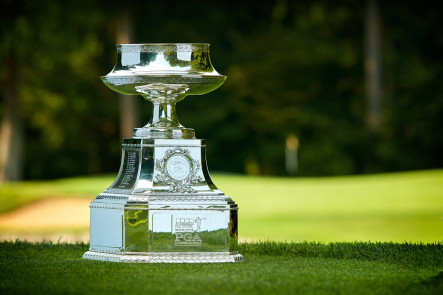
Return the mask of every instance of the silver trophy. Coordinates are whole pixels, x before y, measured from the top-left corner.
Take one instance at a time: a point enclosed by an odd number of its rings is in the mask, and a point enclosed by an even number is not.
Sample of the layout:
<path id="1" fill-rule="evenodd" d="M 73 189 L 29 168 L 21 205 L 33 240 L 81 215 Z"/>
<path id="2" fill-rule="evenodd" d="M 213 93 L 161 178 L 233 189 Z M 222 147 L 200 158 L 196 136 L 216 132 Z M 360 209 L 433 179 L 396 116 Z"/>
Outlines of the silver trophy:
<path id="1" fill-rule="evenodd" d="M 93 200 L 90 205 L 90 248 L 82 258 L 116 262 L 171 263 L 228 262 L 243 261 L 243 256 L 235 252 L 238 241 L 238 206 L 214 185 L 207 169 L 204 140 L 195 138 L 195 130 L 181 126 L 176 115 L 175 104 L 189 95 L 202 95 L 210 92 L 222 85 L 226 78 L 215 71 L 210 61 L 209 44 L 126 44 L 117 46 L 118 57 L 114 69 L 101 79 L 109 88 L 122 94 L 142 96 L 153 103 L 152 120 L 145 126 L 134 130 L 133 137 L 123 141 L 121 166 L 117 178 L 111 186 Z"/>

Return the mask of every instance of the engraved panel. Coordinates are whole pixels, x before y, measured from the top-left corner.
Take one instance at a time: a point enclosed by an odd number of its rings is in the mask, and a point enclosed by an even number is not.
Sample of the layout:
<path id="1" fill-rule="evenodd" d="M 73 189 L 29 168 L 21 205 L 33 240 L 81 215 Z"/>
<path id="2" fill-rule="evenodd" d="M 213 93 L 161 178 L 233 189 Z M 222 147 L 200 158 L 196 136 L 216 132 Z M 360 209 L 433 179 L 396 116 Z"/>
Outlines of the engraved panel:
<path id="1" fill-rule="evenodd" d="M 117 179 L 111 188 L 114 189 L 132 189 L 137 181 L 137 177 L 139 168 L 139 150 L 124 150 L 124 158 L 121 170 L 119 175 Z"/>
<path id="2" fill-rule="evenodd" d="M 208 222 L 206 214 L 200 213 L 199 215 L 195 214 L 173 214 L 172 219 L 173 235 L 175 235 L 174 246 L 180 247 L 189 246 L 202 246 L 202 237 L 201 239 L 202 232 L 207 232 L 208 230 L 207 224 Z"/>

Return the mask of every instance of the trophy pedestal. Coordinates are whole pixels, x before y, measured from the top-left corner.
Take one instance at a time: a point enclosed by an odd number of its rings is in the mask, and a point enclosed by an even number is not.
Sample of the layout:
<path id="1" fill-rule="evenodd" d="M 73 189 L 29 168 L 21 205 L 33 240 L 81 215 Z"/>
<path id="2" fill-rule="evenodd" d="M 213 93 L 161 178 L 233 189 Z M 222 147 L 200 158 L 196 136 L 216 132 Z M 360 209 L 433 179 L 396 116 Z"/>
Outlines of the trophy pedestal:
<path id="1" fill-rule="evenodd" d="M 170 263 L 233 262 L 243 261 L 243 256 L 234 251 L 237 244 L 237 214 L 238 208 L 234 201 L 215 187 L 207 171 L 204 140 L 194 139 L 157 139 L 133 138 L 124 140 L 121 166 L 118 176 L 110 187 L 91 202 L 90 209 L 90 249 L 82 256 L 87 259 L 117 262 Z"/>

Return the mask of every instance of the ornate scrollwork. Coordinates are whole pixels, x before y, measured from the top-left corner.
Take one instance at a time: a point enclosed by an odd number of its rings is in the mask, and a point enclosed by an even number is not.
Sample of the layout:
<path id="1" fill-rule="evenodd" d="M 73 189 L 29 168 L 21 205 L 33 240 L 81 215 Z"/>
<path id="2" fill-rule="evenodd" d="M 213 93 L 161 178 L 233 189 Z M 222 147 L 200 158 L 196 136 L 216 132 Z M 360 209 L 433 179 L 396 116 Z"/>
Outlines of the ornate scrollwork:
<path id="1" fill-rule="evenodd" d="M 155 180 L 160 183 L 164 183 L 169 185 L 169 192 L 191 193 L 196 192 L 191 186 L 200 184 L 205 182 L 204 181 L 201 176 L 197 175 L 200 169 L 200 163 L 192 158 L 189 150 L 179 147 L 175 147 L 175 148 L 167 150 L 163 158 L 155 161 L 155 169 L 160 173 L 156 175 Z"/>
<path id="2" fill-rule="evenodd" d="M 155 52 L 153 53 L 162 52 L 209 52 L 209 44 L 131 44 L 127 45 L 123 44 L 118 47 L 116 51 L 124 53 L 143 52 Z"/>

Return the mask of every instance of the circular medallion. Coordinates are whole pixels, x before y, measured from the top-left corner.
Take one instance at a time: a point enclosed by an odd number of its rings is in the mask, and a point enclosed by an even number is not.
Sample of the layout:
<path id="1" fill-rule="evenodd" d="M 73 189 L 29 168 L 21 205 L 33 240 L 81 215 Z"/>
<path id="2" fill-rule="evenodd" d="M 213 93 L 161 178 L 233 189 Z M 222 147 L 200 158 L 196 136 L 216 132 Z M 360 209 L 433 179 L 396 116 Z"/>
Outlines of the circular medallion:
<path id="1" fill-rule="evenodd" d="M 176 180 L 183 180 L 187 178 L 191 170 L 191 165 L 188 159 L 185 157 L 181 155 L 173 155 L 167 160 L 166 165 L 166 170 L 170 177 Z"/>

